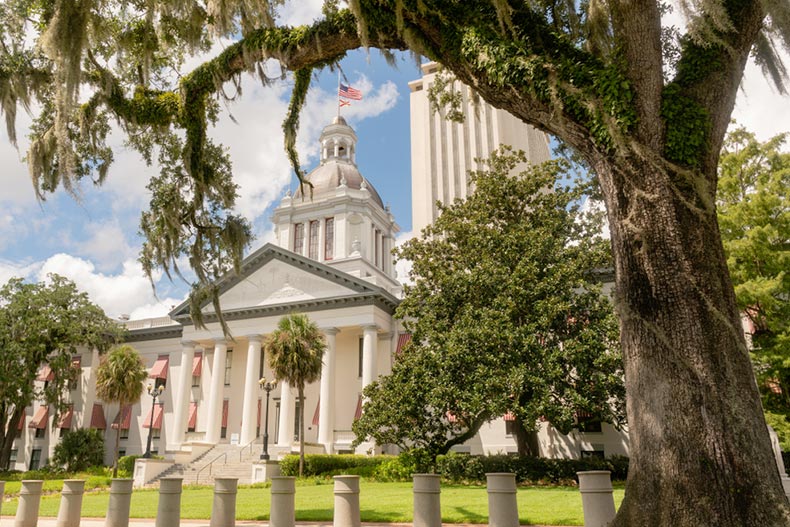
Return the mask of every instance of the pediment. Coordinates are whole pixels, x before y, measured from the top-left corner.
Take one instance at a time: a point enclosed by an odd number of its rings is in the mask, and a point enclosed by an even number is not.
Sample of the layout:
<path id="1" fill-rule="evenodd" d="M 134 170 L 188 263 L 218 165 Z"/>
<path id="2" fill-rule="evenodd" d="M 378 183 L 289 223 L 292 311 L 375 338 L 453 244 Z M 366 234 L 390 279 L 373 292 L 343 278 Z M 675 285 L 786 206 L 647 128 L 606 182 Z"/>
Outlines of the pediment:
<path id="1" fill-rule="evenodd" d="M 228 274 L 217 282 L 220 293 L 220 305 L 225 314 L 275 309 L 279 306 L 285 308 L 290 304 L 301 306 L 329 300 L 347 299 L 372 295 L 394 305 L 397 300 L 380 287 L 326 265 L 270 244 L 266 244 L 243 260 L 240 273 Z M 189 302 L 184 302 L 169 313 L 172 318 L 185 322 L 189 319 Z M 200 308 L 204 314 L 214 314 L 213 305 L 208 301 Z"/>

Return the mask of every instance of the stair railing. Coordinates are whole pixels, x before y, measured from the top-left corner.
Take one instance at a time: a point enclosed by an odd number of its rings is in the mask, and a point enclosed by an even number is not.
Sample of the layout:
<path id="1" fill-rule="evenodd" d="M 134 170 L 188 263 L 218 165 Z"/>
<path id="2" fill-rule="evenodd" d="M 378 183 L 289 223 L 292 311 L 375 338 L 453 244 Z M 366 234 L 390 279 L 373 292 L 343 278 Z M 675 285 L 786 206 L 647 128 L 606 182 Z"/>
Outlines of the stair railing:
<path id="1" fill-rule="evenodd" d="M 200 475 L 202 471 L 208 468 L 209 472 L 208 473 L 209 477 L 212 473 L 212 468 L 213 464 L 221 458 L 224 458 L 225 464 L 227 464 L 227 452 L 226 452 L 219 455 L 206 465 L 200 468 L 197 472 L 195 480 L 195 484 L 198 484 Z"/>
<path id="2" fill-rule="evenodd" d="M 239 462 L 243 462 L 243 456 L 246 450 L 249 449 L 250 457 L 252 457 L 253 447 L 258 438 L 256 437 L 251 441 L 240 448 L 239 453 Z"/>

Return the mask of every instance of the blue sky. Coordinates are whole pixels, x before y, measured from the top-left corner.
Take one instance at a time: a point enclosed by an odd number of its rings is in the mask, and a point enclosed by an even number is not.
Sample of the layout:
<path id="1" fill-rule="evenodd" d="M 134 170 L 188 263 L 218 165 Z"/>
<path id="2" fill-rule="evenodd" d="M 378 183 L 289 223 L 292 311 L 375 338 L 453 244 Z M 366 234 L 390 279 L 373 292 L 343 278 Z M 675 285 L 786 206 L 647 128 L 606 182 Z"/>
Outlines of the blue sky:
<path id="1" fill-rule="evenodd" d="M 183 299 L 189 286 L 179 281 L 158 280 L 156 298 L 136 259 L 142 242 L 137 233 L 140 213 L 149 200 L 145 186 L 157 167 L 146 167 L 137 154 L 124 147 L 120 135 L 113 138 L 116 161 L 103 188 L 94 188 L 89 182 L 79 189 L 79 201 L 60 191 L 37 204 L 22 156 L 27 145 L 21 139 L 19 153 L 9 145 L 4 132 L 0 132 L 0 271 L 0 284 L 15 276 L 41 281 L 50 271 L 68 276 L 111 316 L 130 313 L 134 318 L 162 315 Z M 350 84 L 364 92 L 363 100 L 341 110 L 359 137 L 357 159 L 359 168 L 390 205 L 405 238 L 410 235 L 411 219 L 408 82 L 420 77 L 418 66 L 409 54 L 398 55 L 398 68 L 389 67 L 377 51 L 351 53 L 341 64 Z M 271 239 L 270 209 L 295 182 L 283 150 L 281 126 L 291 89 L 289 80 L 265 88 L 250 77 L 243 80 L 244 94 L 235 102 L 223 104 L 223 115 L 211 135 L 229 148 L 236 180 L 241 186 L 238 210 L 252 221 L 257 237 L 252 249 Z M 776 95 L 753 64 L 749 65 L 734 117 L 762 139 L 790 129 L 790 98 Z M 308 170 L 317 164 L 319 131 L 336 115 L 337 74 L 325 70 L 318 76 L 309 93 L 298 141 L 302 164 Z M 320 12 L 320 0 L 302 0 L 284 14 L 285 21 L 292 24 L 313 20 Z M 24 138 L 30 117 L 18 116 L 18 137 Z"/>

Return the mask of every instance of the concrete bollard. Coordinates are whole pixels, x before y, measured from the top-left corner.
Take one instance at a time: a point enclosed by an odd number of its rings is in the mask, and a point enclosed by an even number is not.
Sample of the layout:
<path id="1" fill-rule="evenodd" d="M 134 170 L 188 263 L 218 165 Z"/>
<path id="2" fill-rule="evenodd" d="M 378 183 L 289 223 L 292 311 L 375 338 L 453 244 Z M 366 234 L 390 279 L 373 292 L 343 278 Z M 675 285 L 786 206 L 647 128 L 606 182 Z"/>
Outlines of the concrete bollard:
<path id="1" fill-rule="evenodd" d="M 582 495 L 584 522 L 584 527 L 606 527 L 615 517 L 615 510 L 610 471 L 585 471 L 576 473 L 579 479 L 579 489 Z"/>
<path id="2" fill-rule="evenodd" d="M 359 476 L 349 475 L 334 476 L 334 518 L 333 523 L 334 527 L 360 527 L 361 523 L 360 516 L 359 487 Z"/>
<path id="3" fill-rule="evenodd" d="M 515 476 L 515 473 L 486 473 L 487 483 L 488 500 L 489 512 L 489 527 L 519 527 L 519 522 Z"/>
<path id="4" fill-rule="evenodd" d="M 124 478 L 116 478 L 111 480 L 111 484 L 107 514 L 105 522 L 105 527 L 128 527 L 129 523 L 131 497 L 133 485 L 133 480 Z"/>
<path id="5" fill-rule="evenodd" d="M 270 477 L 271 481 L 271 492 L 270 527 L 294 527 L 295 523 L 295 477 L 281 476 Z"/>
<path id="6" fill-rule="evenodd" d="M 160 480 L 158 509 L 155 523 L 155 527 L 178 527 L 180 523 L 181 502 L 182 484 L 183 478 L 177 477 L 165 477 Z"/>
<path id="7" fill-rule="evenodd" d="M 413 474 L 413 494 L 414 512 L 413 523 L 414 527 L 441 527 L 442 524 L 440 498 L 440 476 L 435 474 Z"/>
<path id="8" fill-rule="evenodd" d="M 236 502 L 238 478 L 215 478 L 214 491 L 214 497 L 210 522 L 210 527 L 235 527 L 235 520 Z"/>
<path id="9" fill-rule="evenodd" d="M 1 513 L 2 504 L 4 497 L 4 491 L 5 481 L 0 481 L 0 515 Z"/>
<path id="10" fill-rule="evenodd" d="M 80 523 L 82 503 L 84 491 L 85 480 L 69 479 L 64 481 L 61 496 L 61 500 L 56 523 L 56 527 L 79 527 Z"/>
<path id="11" fill-rule="evenodd" d="M 39 510 L 43 484 L 42 480 L 22 480 L 14 527 L 36 527 L 38 522 Z"/>

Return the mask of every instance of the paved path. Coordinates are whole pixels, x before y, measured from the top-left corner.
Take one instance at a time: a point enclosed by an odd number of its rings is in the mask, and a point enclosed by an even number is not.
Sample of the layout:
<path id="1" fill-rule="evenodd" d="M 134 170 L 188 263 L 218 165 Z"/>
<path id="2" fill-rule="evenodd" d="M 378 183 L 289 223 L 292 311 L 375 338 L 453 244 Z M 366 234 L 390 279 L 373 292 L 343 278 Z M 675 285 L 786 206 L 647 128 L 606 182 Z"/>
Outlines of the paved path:
<path id="1" fill-rule="evenodd" d="M 79 527 L 104 527 L 105 518 L 83 518 Z M 363 522 L 362 527 L 412 527 L 411 523 L 379 523 Z M 181 519 L 181 525 L 188 527 L 209 527 L 209 520 L 203 520 Z M 155 523 L 153 519 L 130 519 L 129 527 L 154 527 Z M 300 527 L 332 527 L 332 522 L 309 522 L 297 521 L 296 525 Z M 268 522 L 264 521 L 251 521 L 237 520 L 235 525 L 242 526 L 264 526 L 268 527 Z M 55 527 L 56 522 L 56 518 L 45 518 L 41 517 L 38 522 L 38 527 Z M 14 522 L 14 516 L 2 516 L 0 519 L 0 527 L 12 526 Z M 487 527 L 487 525 L 473 524 L 443 524 L 447 527 Z M 524 527 L 549 527 L 533 525 Z"/>

